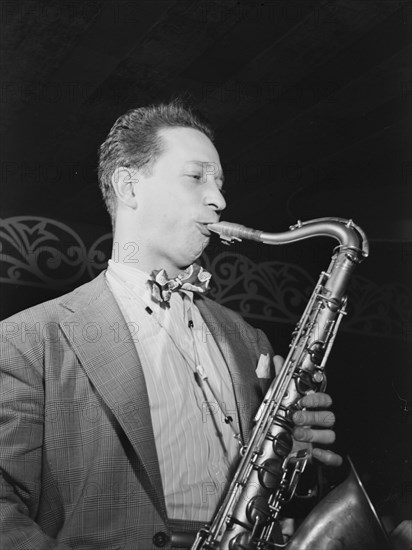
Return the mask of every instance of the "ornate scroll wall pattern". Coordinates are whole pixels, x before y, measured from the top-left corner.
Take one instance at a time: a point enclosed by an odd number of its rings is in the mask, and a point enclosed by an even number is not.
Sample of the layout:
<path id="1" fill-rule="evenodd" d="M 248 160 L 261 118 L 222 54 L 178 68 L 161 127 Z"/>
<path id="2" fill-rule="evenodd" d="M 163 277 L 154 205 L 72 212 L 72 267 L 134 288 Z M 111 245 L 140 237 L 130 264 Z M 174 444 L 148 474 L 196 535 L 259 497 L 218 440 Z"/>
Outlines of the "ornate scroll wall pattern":
<path id="1" fill-rule="evenodd" d="M 64 292 L 96 276 L 106 265 L 111 253 L 111 233 L 104 234 L 87 247 L 82 237 L 69 226 L 54 219 L 29 216 L 20 216 L 0 220 L 0 282 L 18 285 L 59 289 Z M 202 263 L 213 275 L 213 286 L 210 294 L 216 301 L 237 311 L 247 319 L 292 324 L 299 318 L 314 287 L 316 280 L 297 264 L 268 261 L 257 263 L 243 255 L 224 252 L 213 258 L 203 255 Z M 411 328 L 411 314 L 412 294 L 409 288 L 398 283 L 379 285 L 361 276 L 354 275 L 349 292 L 349 314 L 342 326 L 342 330 L 365 335 L 398 338 L 408 338 L 407 330 Z"/>
<path id="2" fill-rule="evenodd" d="M 315 279 L 306 271 L 296 264 L 273 261 L 255 263 L 248 258 L 239 254 L 223 253 L 212 259 L 205 257 L 204 265 L 213 275 L 214 284 L 211 295 L 216 301 L 239 312 L 246 318 L 293 324 L 299 319 L 316 283 Z M 352 279 L 348 292 L 349 304 L 347 317 L 343 321 L 340 330 L 364 335 L 389 337 L 405 339 L 409 337 L 407 332 L 411 330 L 412 292 L 407 286 L 397 283 L 379 285 L 364 277 L 356 275 Z"/>
<path id="3" fill-rule="evenodd" d="M 72 288 L 76 284 L 86 281 L 98 274 L 104 267 L 107 261 L 107 256 L 110 251 L 111 234 L 104 235 L 98 239 L 87 249 L 82 238 L 69 226 L 56 220 L 47 218 L 27 216 L 19 216 L 0 220 L 0 282 L 12 283 L 27 286 L 60 288 L 66 290 Z"/>
<path id="4" fill-rule="evenodd" d="M 213 275 L 213 287 L 210 295 L 219 303 L 237 311 L 242 315 L 251 319 L 262 319 L 279 322 L 294 323 L 301 314 L 306 304 L 308 297 L 314 286 L 314 281 L 306 271 L 296 265 L 271 261 L 255 263 L 246 256 L 224 252 L 211 259 L 204 255 L 204 265 Z"/>

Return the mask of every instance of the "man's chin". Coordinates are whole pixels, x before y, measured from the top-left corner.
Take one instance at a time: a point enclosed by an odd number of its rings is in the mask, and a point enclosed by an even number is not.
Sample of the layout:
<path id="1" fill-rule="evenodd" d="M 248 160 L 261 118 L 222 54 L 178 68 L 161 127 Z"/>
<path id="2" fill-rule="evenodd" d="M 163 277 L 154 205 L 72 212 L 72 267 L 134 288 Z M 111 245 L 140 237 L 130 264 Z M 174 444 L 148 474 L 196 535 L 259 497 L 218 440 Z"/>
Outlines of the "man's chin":
<path id="1" fill-rule="evenodd" d="M 201 256 L 208 245 L 210 240 L 208 237 L 202 244 L 197 251 L 193 253 L 190 257 L 186 257 L 183 261 L 179 263 L 179 269 L 183 270 L 185 269 L 197 261 Z"/>

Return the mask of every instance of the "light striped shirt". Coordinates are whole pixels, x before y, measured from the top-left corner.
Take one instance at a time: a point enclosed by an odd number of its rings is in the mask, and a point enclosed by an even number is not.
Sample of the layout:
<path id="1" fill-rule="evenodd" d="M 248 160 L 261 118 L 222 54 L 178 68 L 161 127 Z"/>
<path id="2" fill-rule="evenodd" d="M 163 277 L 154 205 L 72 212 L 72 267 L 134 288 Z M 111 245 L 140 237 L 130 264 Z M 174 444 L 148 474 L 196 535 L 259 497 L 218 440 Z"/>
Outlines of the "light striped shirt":
<path id="1" fill-rule="evenodd" d="M 233 434 L 239 432 L 234 394 L 230 374 L 218 347 L 210 332 L 205 330 L 204 322 L 190 292 L 172 292 L 169 308 L 162 308 L 151 299 L 150 288 L 147 282 L 149 275 L 132 267 L 110 261 L 106 275 L 108 283 L 128 324 L 134 333 L 134 340 L 144 373 L 148 392 L 155 439 L 168 515 L 172 519 L 210 521 L 220 500 L 225 493 L 239 455 L 239 444 Z M 217 401 L 213 396 L 207 384 L 199 384 L 195 377 L 196 363 L 201 363 Z M 224 422 L 224 414 L 230 415 L 233 421 L 231 426 Z M 193 320 L 193 328 L 189 329 L 189 320 Z M 148 306 L 153 314 L 147 311 Z"/>

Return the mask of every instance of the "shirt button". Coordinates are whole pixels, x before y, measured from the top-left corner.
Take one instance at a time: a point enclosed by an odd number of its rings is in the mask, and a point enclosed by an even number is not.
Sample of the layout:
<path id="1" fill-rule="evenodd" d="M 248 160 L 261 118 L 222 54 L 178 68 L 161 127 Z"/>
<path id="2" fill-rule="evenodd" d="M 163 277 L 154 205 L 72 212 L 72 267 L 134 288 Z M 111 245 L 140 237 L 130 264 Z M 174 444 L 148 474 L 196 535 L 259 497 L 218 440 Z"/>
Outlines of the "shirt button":
<path id="1" fill-rule="evenodd" d="M 163 532 L 157 532 L 153 537 L 153 544 L 157 547 L 162 547 L 166 545 L 169 540 L 169 538 L 167 534 Z"/>

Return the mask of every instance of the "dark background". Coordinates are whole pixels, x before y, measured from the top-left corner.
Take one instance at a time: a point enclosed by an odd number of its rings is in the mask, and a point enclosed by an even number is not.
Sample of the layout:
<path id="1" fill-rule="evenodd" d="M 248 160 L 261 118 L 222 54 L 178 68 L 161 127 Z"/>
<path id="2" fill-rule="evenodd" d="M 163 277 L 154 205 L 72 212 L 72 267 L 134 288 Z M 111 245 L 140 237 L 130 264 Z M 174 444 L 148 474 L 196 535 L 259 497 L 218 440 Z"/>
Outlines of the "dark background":
<path id="1" fill-rule="evenodd" d="M 96 165 L 97 149 L 117 117 L 128 109 L 182 94 L 215 125 L 218 147 L 226 176 L 228 206 L 224 219 L 272 232 L 284 231 L 294 222 L 324 216 L 352 218 L 369 234 L 371 257 L 361 265 L 350 288 L 351 308 L 330 358 L 328 389 L 334 398 L 337 417 L 338 450 L 351 455 L 380 514 L 410 518 L 411 492 L 411 357 L 412 335 L 410 278 L 412 249 L 411 150 L 411 2 L 391 0 L 297 0 L 233 1 L 229 0 L 71 1 L 0 1 L 2 34 L 1 157 L 2 317 L 65 292 L 96 274 L 104 266 L 109 248 L 110 222 L 97 188 Z M 299 285 L 294 275 L 282 279 L 281 264 L 285 263 L 314 277 L 328 264 L 333 244 L 324 238 L 282 248 L 266 247 L 248 243 L 234 247 L 231 257 L 214 241 L 206 259 L 216 271 L 223 266 L 241 274 L 239 292 L 233 271 L 227 278 L 225 291 L 214 288 L 215 299 L 243 312 L 252 323 L 265 329 L 278 353 L 286 354 L 293 324 L 300 314 L 289 293 Z M 266 291 L 272 290 L 281 310 L 264 314 L 262 304 L 271 302 Z M 247 286 L 242 266 L 248 257 L 257 287 Z M 246 310 L 251 291 L 264 298 Z M 278 270 L 279 280 L 267 281 L 268 266 Z"/>

